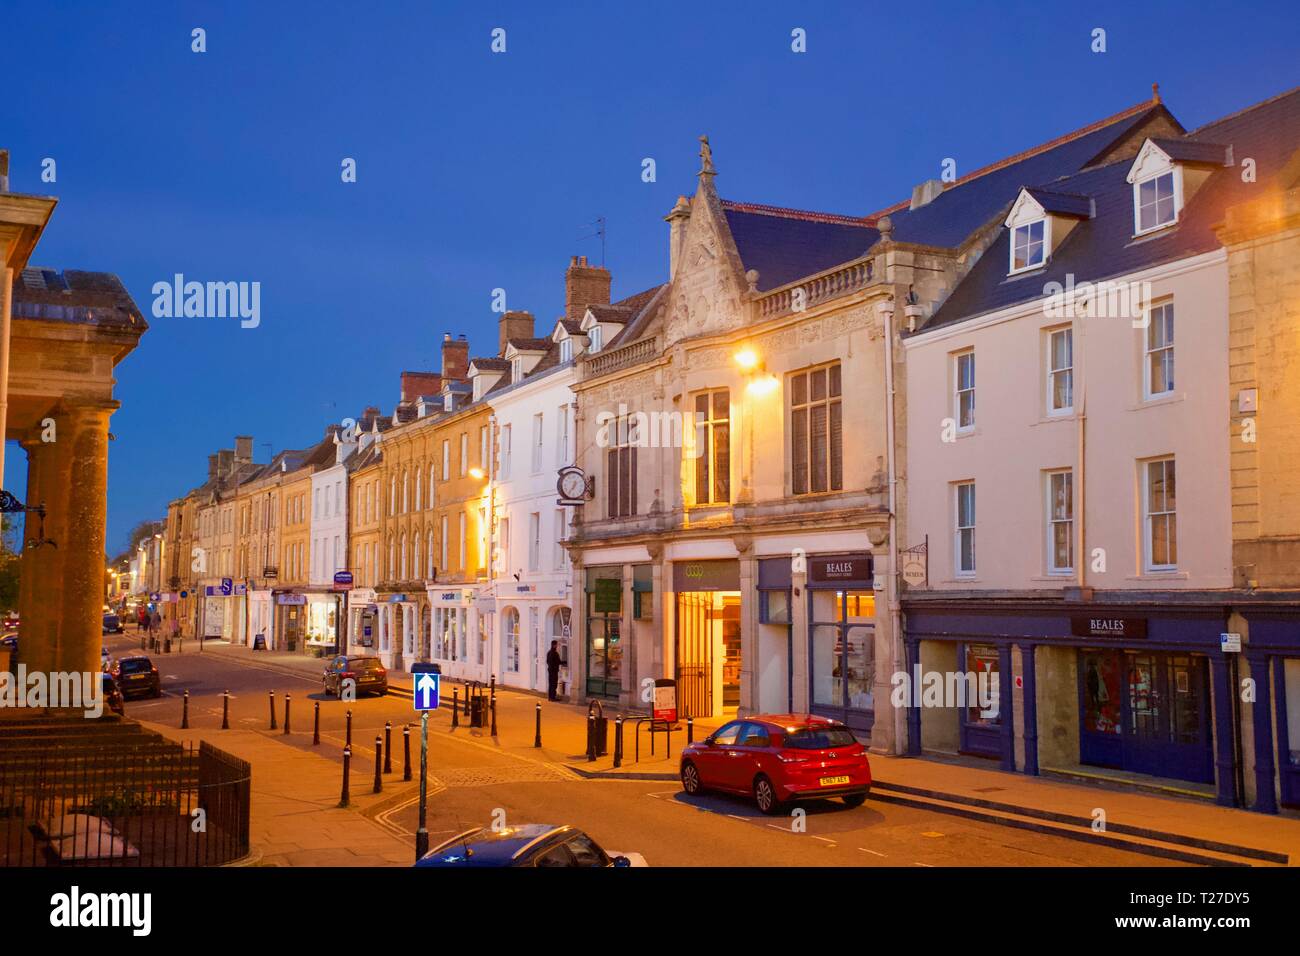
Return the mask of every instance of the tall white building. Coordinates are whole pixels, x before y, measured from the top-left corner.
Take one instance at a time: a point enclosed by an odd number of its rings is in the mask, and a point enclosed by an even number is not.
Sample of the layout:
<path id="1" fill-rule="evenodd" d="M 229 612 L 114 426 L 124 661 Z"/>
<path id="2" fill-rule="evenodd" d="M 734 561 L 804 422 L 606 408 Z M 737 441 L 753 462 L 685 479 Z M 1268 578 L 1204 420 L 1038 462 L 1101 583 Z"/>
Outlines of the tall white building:
<path id="1" fill-rule="evenodd" d="M 348 539 L 348 492 L 346 462 L 357 449 L 356 432 L 354 428 L 348 431 L 333 430 L 334 455 L 332 463 L 314 472 L 311 478 L 310 554 L 308 608 L 309 626 L 323 634 L 328 634 L 336 640 L 344 598 L 331 593 L 335 573 L 347 569 Z"/>

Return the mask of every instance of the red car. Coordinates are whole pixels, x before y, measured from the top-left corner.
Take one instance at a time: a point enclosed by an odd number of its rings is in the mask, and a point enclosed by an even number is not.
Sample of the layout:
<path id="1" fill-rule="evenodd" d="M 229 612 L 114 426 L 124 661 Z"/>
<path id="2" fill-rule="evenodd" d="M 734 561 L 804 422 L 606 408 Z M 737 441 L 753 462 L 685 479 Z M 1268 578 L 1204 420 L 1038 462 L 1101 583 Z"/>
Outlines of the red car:
<path id="1" fill-rule="evenodd" d="M 764 814 L 779 814 L 786 801 L 839 797 L 850 807 L 859 807 L 870 793 L 871 775 L 867 752 L 843 723 L 816 715 L 760 715 L 730 722 L 705 739 L 687 746 L 681 756 L 680 775 L 684 792 L 692 795 L 704 790 L 715 790 L 751 796 Z"/>

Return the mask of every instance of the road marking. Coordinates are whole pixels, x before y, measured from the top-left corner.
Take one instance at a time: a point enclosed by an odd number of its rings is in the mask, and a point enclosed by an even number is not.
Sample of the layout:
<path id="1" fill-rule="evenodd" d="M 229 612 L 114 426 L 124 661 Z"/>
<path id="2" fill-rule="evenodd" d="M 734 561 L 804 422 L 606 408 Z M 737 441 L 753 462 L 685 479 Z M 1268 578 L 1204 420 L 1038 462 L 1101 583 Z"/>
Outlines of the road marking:
<path id="1" fill-rule="evenodd" d="M 833 846 L 837 845 L 836 841 L 831 840 L 827 838 L 819 837 L 821 836 L 812 835 L 812 838 L 820 841 L 825 842 Z"/>
<path id="2" fill-rule="evenodd" d="M 921 833 L 921 835 L 928 838 L 940 838 L 945 836 L 945 834 L 939 832 L 933 831 L 925 831 Z"/>
<path id="3" fill-rule="evenodd" d="M 728 814 L 726 815 L 734 819 L 740 820 L 743 822 L 748 822 L 748 818 L 735 814 Z"/>
<path id="4" fill-rule="evenodd" d="M 933 868 L 933 866 L 929 864 L 918 862 L 914 862 L 913 865 L 920 867 Z"/>
<path id="5" fill-rule="evenodd" d="M 879 857 L 886 858 L 887 855 L 867 848 L 863 848 L 859 847 L 858 849 L 863 852 L 866 852 L 875 855 Z"/>

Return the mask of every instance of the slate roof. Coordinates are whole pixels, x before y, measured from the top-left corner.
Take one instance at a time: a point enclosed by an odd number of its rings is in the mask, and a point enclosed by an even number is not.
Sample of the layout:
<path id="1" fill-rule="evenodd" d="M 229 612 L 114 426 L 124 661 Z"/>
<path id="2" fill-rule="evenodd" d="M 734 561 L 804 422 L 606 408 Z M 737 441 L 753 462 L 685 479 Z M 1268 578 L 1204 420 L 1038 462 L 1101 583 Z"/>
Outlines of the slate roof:
<path id="1" fill-rule="evenodd" d="M 1225 164 L 1228 150 L 1225 145 L 1188 139 L 1175 140 L 1166 138 L 1152 138 L 1152 142 L 1174 161 L 1189 163 L 1221 166 Z"/>
<path id="2" fill-rule="evenodd" d="M 860 257 L 878 240 L 879 234 L 872 220 L 736 202 L 724 200 L 722 204 L 728 225 L 745 270 L 758 270 L 758 290 L 767 291 Z"/>
<path id="3" fill-rule="evenodd" d="M 149 327 L 130 294 L 117 276 L 109 273 L 72 270 L 61 271 L 40 267 L 28 267 L 15 274 L 12 289 L 12 313 L 15 318 L 50 320 L 136 327 L 143 330 Z"/>
<path id="4" fill-rule="evenodd" d="M 1046 282 L 1066 283 L 1067 274 L 1073 274 L 1075 284 L 1119 277 L 1155 265 L 1219 249 L 1214 229 L 1229 206 L 1265 195 L 1300 146 L 1300 87 L 1188 133 L 1182 140 L 1184 155 L 1206 155 L 1195 150 L 1200 144 L 1231 145 L 1234 156 L 1255 158 L 1259 182 L 1242 183 L 1239 166 L 1214 170 L 1186 204 L 1176 225 L 1147 237 L 1133 238 L 1133 190 L 1126 178 L 1133 160 L 1124 159 L 1053 182 L 1052 190 L 1090 197 L 1095 204 L 1095 216 L 1077 224 L 1043 268 L 1014 276 L 1007 276 L 1009 231 L 1004 229 L 921 332 L 1043 297 Z"/>
<path id="5" fill-rule="evenodd" d="M 951 248 L 960 245 L 1014 199 L 1022 186 L 1048 183 L 1081 170 L 1138 127 L 1158 114 L 1170 115 L 1158 101 L 1144 101 L 1116 114 L 960 177 L 926 205 L 912 210 L 908 200 L 867 216 L 847 216 L 728 201 L 721 203 L 745 270 L 756 269 L 759 274 L 758 289 L 765 292 L 863 256 L 879 238 L 878 222 L 889 214 L 895 241 Z"/>
<path id="6" fill-rule="evenodd" d="M 554 343 L 552 339 L 545 337 L 540 338 L 534 337 L 516 338 L 508 340 L 507 344 L 513 347 L 518 351 L 543 351 L 550 348 Z"/>
<path id="7" fill-rule="evenodd" d="M 623 306 L 603 305 L 592 305 L 587 308 L 599 323 L 606 324 L 624 324 L 636 315 L 634 310 Z"/>
<path id="8" fill-rule="evenodd" d="M 1031 186 L 1025 190 L 1039 205 L 1046 213 L 1083 218 L 1092 216 L 1092 201 L 1089 197 L 1071 193 L 1065 193 Z"/>

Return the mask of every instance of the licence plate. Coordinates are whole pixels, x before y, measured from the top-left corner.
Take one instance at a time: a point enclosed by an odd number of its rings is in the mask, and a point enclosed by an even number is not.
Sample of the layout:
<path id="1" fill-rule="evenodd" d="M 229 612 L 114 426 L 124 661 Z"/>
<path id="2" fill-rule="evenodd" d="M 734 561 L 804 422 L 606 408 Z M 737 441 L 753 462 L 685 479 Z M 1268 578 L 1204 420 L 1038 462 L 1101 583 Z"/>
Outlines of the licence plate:
<path id="1" fill-rule="evenodd" d="M 820 780 L 820 786 L 831 786 L 849 784 L 851 778 L 846 775 L 837 776 L 823 777 Z"/>
<path id="2" fill-rule="evenodd" d="M 136 674 L 134 675 L 129 675 L 128 680 L 134 681 L 147 679 L 147 675 L 141 674 Z"/>

